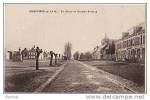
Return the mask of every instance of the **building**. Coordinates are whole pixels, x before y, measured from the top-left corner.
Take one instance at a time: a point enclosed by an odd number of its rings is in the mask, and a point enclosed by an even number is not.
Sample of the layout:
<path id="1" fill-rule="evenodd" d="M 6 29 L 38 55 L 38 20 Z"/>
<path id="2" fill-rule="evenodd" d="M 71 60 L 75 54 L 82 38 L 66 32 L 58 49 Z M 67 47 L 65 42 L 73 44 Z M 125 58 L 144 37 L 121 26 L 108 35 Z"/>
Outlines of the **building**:
<path id="1" fill-rule="evenodd" d="M 22 50 L 21 54 L 22 52 L 22 55 L 23 60 L 29 60 L 34 59 L 32 60 L 36 59 L 36 51 L 35 46 L 33 47 L 32 48 L 28 50 L 27 48 L 24 48 L 24 50 Z"/>
<path id="2" fill-rule="evenodd" d="M 51 58 L 50 53 L 51 52 L 45 51 L 43 51 L 41 55 L 40 53 L 40 59 L 46 60 L 50 60 L 50 56 Z"/>
<path id="3" fill-rule="evenodd" d="M 20 47 L 18 51 L 7 51 L 6 55 L 7 53 L 7 58 L 8 60 L 17 61 L 27 60 L 34 59 L 32 60 L 36 59 L 36 52 L 35 48 L 33 48 L 29 49 L 29 50 L 25 48 L 21 51 Z"/>
<path id="4" fill-rule="evenodd" d="M 5 60 L 10 60 L 10 56 L 11 58 L 10 54 L 6 48 L 4 50 L 4 56 Z"/>
<path id="5" fill-rule="evenodd" d="M 22 50 L 22 55 L 24 60 L 35 60 L 36 59 L 36 55 L 37 55 L 35 46 L 34 46 L 30 49 L 24 48 L 24 50 Z M 43 54 L 40 54 L 40 55 L 39 59 L 43 59 Z"/>
<path id="6" fill-rule="evenodd" d="M 34 45 L 31 49 L 23 48 L 25 49 L 21 50 L 20 47 L 18 51 L 6 51 L 5 55 L 5 59 L 15 61 L 30 60 L 35 60 L 36 58 L 37 53 L 36 52 L 35 46 Z M 39 57 L 40 60 L 46 60 L 50 59 L 50 55 L 49 52 L 45 51 L 41 53 Z"/>
<path id="7" fill-rule="evenodd" d="M 101 50 L 100 46 L 96 46 L 93 51 L 92 54 L 92 59 L 95 60 L 101 59 L 101 55 L 100 50 Z"/>
<path id="8" fill-rule="evenodd" d="M 142 23 L 130 29 L 126 32 L 123 32 L 122 34 L 122 38 L 116 41 L 115 44 L 115 48 L 116 48 L 115 52 L 116 60 L 118 61 L 122 61 L 137 62 L 145 62 L 145 23 Z"/>
<path id="9" fill-rule="evenodd" d="M 20 47 L 18 51 L 10 51 L 6 52 L 8 53 L 8 60 L 17 61 L 22 61 L 22 59 L 21 50 Z"/>
<path id="10" fill-rule="evenodd" d="M 32 48 L 28 50 L 28 59 L 36 59 L 36 51 L 35 46 L 33 47 Z"/>
<path id="11" fill-rule="evenodd" d="M 115 56 L 115 41 L 117 41 L 113 39 L 109 39 L 106 34 L 105 35 L 104 39 L 102 39 L 101 44 L 102 46 L 100 51 L 101 55 L 101 57 L 99 58 L 106 60 L 114 60 Z"/>

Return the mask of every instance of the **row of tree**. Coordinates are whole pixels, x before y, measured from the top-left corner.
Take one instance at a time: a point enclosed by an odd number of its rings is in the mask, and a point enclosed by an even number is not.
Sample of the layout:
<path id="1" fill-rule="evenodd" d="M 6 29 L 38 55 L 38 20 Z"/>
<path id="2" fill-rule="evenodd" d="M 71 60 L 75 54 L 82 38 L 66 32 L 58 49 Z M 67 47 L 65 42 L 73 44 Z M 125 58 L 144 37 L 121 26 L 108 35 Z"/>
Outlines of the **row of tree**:
<path id="1" fill-rule="evenodd" d="M 58 56 L 60 57 L 60 54 L 58 54 L 52 51 L 50 51 L 50 61 L 49 66 L 52 66 L 53 64 L 53 59 L 55 56 L 55 64 L 57 64 Z M 36 49 L 37 56 L 36 57 L 36 70 L 40 69 L 39 68 L 39 57 L 42 52 L 42 49 L 38 49 L 40 48 L 38 46 Z"/>
<path id="2" fill-rule="evenodd" d="M 70 60 L 71 58 L 72 53 L 71 52 L 72 48 L 72 44 L 69 42 L 68 41 L 65 45 L 64 50 L 64 59 L 66 60 Z"/>
<path id="3" fill-rule="evenodd" d="M 70 60 L 71 58 L 71 54 L 72 44 L 69 42 L 67 42 L 64 47 L 64 54 L 63 59 L 66 60 Z M 60 54 L 58 54 L 52 51 L 50 51 L 50 62 L 49 66 L 52 66 L 54 55 L 55 57 L 55 64 L 57 64 L 58 57 L 58 55 L 60 59 Z M 36 60 L 36 70 L 40 69 L 39 68 L 39 61 L 38 61 L 40 53 L 42 53 L 42 49 L 39 49 L 39 47 L 37 47 L 36 50 L 37 55 Z"/>
<path id="4" fill-rule="evenodd" d="M 37 45 L 36 49 L 34 44 L 34 47 L 30 49 L 35 51 L 33 52 L 36 52 L 36 56 L 35 54 L 36 58 L 35 56 L 36 60 L 36 70 L 40 69 L 39 68 L 39 57 L 42 52 L 44 55 L 44 56 L 48 56 L 47 53 L 51 56 L 50 57 L 50 61 L 49 66 L 52 66 L 53 64 L 53 58 L 55 60 L 54 63 L 57 64 L 58 60 L 59 58 L 60 60 L 60 54 L 58 54 L 52 51 L 45 53 L 47 52 L 43 52 L 42 49 L 40 49 Z M 67 42 L 64 47 L 64 55 L 62 57 L 63 60 L 70 60 L 71 58 L 71 54 L 72 44 L 69 42 Z M 18 52 L 20 55 L 21 61 L 23 61 L 24 57 L 28 57 L 29 54 L 27 53 L 29 53 L 27 48 L 24 48 L 22 51 L 19 47 L 19 52 Z"/>
<path id="5" fill-rule="evenodd" d="M 91 52 L 79 53 L 77 50 L 73 55 L 74 59 L 77 60 L 91 60 L 92 58 L 92 53 Z"/>

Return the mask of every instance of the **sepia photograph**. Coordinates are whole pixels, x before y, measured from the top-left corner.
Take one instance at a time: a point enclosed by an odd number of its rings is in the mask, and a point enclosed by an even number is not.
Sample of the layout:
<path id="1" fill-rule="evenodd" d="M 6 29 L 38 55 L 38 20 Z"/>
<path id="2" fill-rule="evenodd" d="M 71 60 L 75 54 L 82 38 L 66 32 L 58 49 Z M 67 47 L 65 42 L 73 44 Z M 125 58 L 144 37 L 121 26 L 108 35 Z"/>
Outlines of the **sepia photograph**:
<path id="1" fill-rule="evenodd" d="M 70 4 L 40 4 L 28 3 L 24 4 L 6 3 L 4 5 L 4 55 L 4 76 L 3 89 L 4 93 L 35 93 L 60 94 L 147 94 L 147 77 L 146 79 L 147 71 L 146 60 L 147 54 L 147 41 L 146 43 L 147 35 L 147 17 L 146 13 L 147 11 L 146 4 Z"/>

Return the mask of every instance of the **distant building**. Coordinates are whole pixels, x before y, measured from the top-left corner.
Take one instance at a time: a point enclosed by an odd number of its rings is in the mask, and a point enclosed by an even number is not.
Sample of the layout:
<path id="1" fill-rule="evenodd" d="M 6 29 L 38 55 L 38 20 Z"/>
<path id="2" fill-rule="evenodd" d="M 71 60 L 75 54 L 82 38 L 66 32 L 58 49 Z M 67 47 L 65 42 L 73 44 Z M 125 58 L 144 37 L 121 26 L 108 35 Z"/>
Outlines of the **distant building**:
<path id="1" fill-rule="evenodd" d="M 45 60 L 43 54 L 41 53 L 39 57 L 39 60 Z"/>
<path id="2" fill-rule="evenodd" d="M 6 60 L 10 60 L 10 53 L 9 52 L 5 52 L 5 58 Z"/>
<path id="3" fill-rule="evenodd" d="M 4 56 L 5 60 L 9 60 L 10 58 L 10 56 L 8 55 L 10 55 L 6 48 L 4 50 Z"/>
<path id="4" fill-rule="evenodd" d="M 36 59 L 36 53 L 35 46 L 33 47 L 32 48 L 28 50 L 29 49 L 24 48 L 24 50 L 22 50 L 22 54 L 23 58 L 22 56 L 23 60 L 28 60 L 32 59 L 32 60 Z"/>
<path id="5" fill-rule="evenodd" d="M 100 46 L 96 46 L 93 51 L 92 54 L 92 59 L 95 60 L 101 59 Z"/>
<path id="6" fill-rule="evenodd" d="M 123 32 L 122 34 L 122 38 L 118 40 L 115 42 L 115 46 L 116 50 L 115 49 L 116 60 L 119 61 L 123 61 L 138 62 L 145 62 L 145 23 L 142 23 L 130 29 L 126 32 Z"/>
<path id="7" fill-rule="evenodd" d="M 8 53 L 8 60 L 17 61 L 22 61 L 21 51 L 20 47 L 18 51 L 10 51 L 6 52 Z"/>
<path id="8" fill-rule="evenodd" d="M 46 51 L 43 51 L 42 54 L 41 53 L 39 58 L 45 60 L 49 60 L 51 56 L 50 57 L 50 52 Z"/>
<path id="9" fill-rule="evenodd" d="M 101 41 L 101 45 L 102 45 L 100 53 L 101 53 L 101 57 L 99 58 L 106 60 L 113 60 L 115 57 L 115 40 L 113 39 L 109 39 L 105 33 L 105 36 L 103 40 Z"/>
<path id="10" fill-rule="evenodd" d="M 7 56 L 8 60 L 12 60 L 13 52 L 11 51 L 7 51 L 7 54 L 8 58 Z"/>
<path id="11" fill-rule="evenodd" d="M 36 50 L 34 46 L 33 48 L 29 49 L 28 52 L 28 59 L 36 59 Z"/>
<path id="12" fill-rule="evenodd" d="M 25 48 L 23 48 L 25 49 L 21 51 L 20 47 L 18 51 L 5 51 L 7 52 L 6 55 L 7 53 L 7 58 L 8 60 L 17 61 L 27 60 L 34 59 L 32 60 L 36 59 L 36 54 L 35 47 L 34 47 L 30 49 L 29 50 Z"/>

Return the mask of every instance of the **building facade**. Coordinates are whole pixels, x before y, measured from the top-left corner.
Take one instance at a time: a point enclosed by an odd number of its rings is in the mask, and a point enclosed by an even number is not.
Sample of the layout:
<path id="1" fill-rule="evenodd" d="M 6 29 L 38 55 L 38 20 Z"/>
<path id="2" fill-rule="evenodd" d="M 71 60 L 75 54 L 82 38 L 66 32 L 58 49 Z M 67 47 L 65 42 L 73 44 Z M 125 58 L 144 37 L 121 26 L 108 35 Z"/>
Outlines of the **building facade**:
<path id="1" fill-rule="evenodd" d="M 36 58 L 36 52 L 35 48 L 32 48 L 28 50 L 29 49 L 23 48 L 25 49 L 21 51 L 20 47 L 18 51 L 7 51 L 7 54 L 8 58 L 7 56 L 8 60 L 17 61 L 28 60 L 32 59 L 35 60 Z"/>
<path id="2" fill-rule="evenodd" d="M 28 59 L 36 59 L 36 52 L 35 48 L 32 48 L 28 50 Z"/>
<path id="3" fill-rule="evenodd" d="M 145 23 L 142 23 L 130 29 L 126 32 L 123 32 L 122 34 L 122 38 L 116 41 L 115 44 L 115 48 L 116 48 L 115 52 L 115 56 L 117 61 L 122 61 L 137 62 L 145 62 Z"/>
<path id="4" fill-rule="evenodd" d="M 101 59 L 101 52 L 100 54 L 101 47 L 100 46 L 96 46 L 93 51 L 92 54 L 92 58 L 93 60 L 97 60 Z"/>
<path id="5" fill-rule="evenodd" d="M 6 60 L 18 61 L 22 61 L 21 48 L 20 50 L 20 47 L 18 51 L 7 51 L 8 55 L 8 59 Z"/>
<path id="6" fill-rule="evenodd" d="M 36 59 L 36 53 L 35 46 L 33 47 L 32 48 L 28 50 L 29 49 L 24 48 L 24 50 L 22 50 L 22 58 L 23 60 L 27 60 L 34 59 L 32 60 Z"/>

